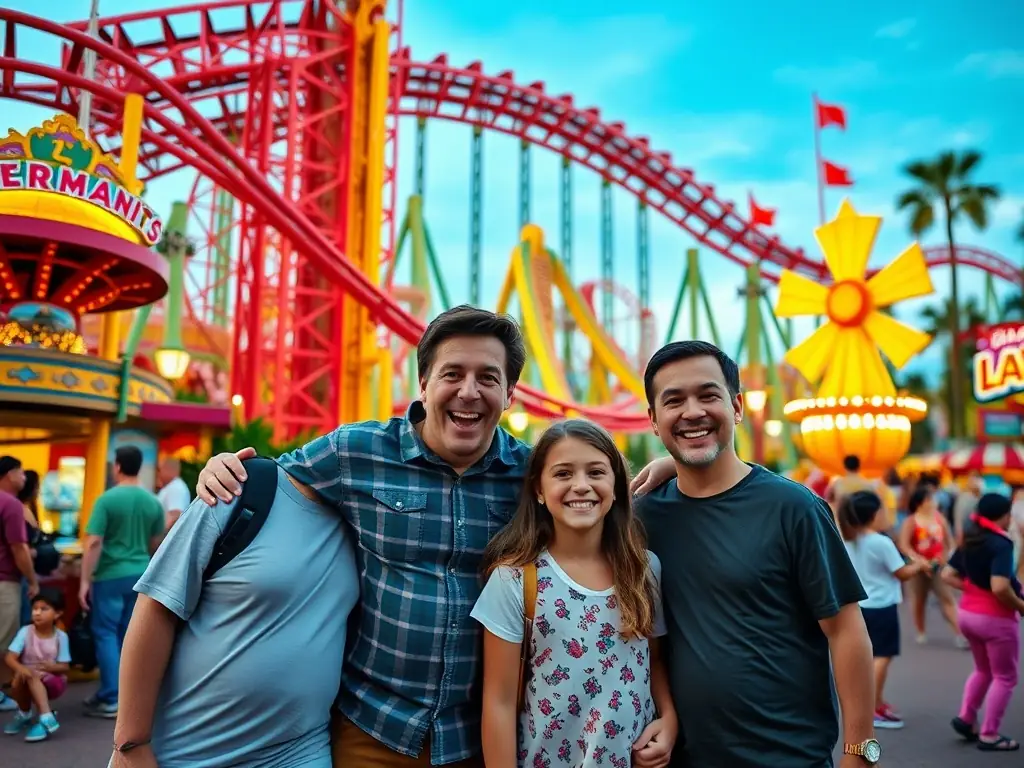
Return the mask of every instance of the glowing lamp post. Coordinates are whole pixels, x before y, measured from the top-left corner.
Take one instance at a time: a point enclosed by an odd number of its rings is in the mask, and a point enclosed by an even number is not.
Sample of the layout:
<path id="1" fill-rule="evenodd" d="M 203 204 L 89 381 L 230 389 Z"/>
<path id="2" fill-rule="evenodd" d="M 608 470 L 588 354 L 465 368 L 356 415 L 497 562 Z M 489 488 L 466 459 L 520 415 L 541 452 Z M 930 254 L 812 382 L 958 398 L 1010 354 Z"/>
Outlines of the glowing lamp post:
<path id="1" fill-rule="evenodd" d="M 910 448 L 911 424 L 927 416 L 926 401 L 898 394 L 880 354 L 884 353 L 898 369 L 928 345 L 931 337 L 878 310 L 900 301 L 934 292 L 923 253 L 916 241 L 870 279 L 865 278 L 866 267 L 882 218 L 858 214 L 847 200 L 843 202 L 836 218 L 814 230 L 835 282 L 829 287 L 788 271 L 783 271 L 775 314 L 781 318 L 805 315 L 826 316 L 829 320 L 798 346 L 788 352 L 785 359 L 811 382 L 821 381 L 815 397 L 788 402 L 783 409 L 786 418 L 799 424 L 801 445 L 805 453 L 823 470 L 841 474 L 843 457 L 856 454 L 866 477 L 878 476 L 898 462 Z"/>
<path id="2" fill-rule="evenodd" d="M 170 268 L 168 292 L 165 302 L 165 321 L 163 345 L 153 353 L 160 376 L 172 381 L 182 378 L 188 369 L 190 357 L 181 340 L 181 312 L 184 300 L 183 288 L 185 259 L 194 254 L 194 247 L 184 232 L 187 221 L 187 205 L 177 201 L 172 208 L 172 212 L 163 238 L 155 249 L 167 258 Z"/>
<path id="3" fill-rule="evenodd" d="M 154 352 L 155 362 L 160 375 L 169 380 L 173 381 L 182 378 L 187 371 L 190 360 L 190 355 L 186 349 L 163 346 Z"/>

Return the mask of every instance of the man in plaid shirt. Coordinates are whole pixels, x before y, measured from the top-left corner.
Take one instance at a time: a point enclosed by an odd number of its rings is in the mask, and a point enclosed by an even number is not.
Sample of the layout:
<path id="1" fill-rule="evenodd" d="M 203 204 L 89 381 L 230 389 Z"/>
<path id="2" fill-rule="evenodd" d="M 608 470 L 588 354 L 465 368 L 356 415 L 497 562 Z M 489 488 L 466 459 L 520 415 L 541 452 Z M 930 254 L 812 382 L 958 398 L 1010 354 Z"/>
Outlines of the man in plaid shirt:
<path id="1" fill-rule="evenodd" d="M 356 532 L 362 595 L 353 618 L 355 631 L 344 669 L 333 736 L 334 765 L 349 768 L 382 768 L 420 765 L 481 766 L 480 729 L 481 631 L 469 614 L 480 592 L 480 560 L 487 542 L 511 520 L 516 508 L 530 448 L 498 426 L 525 363 L 525 346 L 520 330 L 510 317 L 462 305 L 438 316 L 427 329 L 417 348 L 421 392 L 402 418 L 344 425 L 278 460 L 299 489 L 337 507 Z M 197 494 L 209 504 L 239 493 L 246 474 L 239 460 L 254 454 L 249 450 L 213 457 L 199 476 Z M 655 485 L 675 472 L 670 458 L 659 461 L 645 487 Z"/>

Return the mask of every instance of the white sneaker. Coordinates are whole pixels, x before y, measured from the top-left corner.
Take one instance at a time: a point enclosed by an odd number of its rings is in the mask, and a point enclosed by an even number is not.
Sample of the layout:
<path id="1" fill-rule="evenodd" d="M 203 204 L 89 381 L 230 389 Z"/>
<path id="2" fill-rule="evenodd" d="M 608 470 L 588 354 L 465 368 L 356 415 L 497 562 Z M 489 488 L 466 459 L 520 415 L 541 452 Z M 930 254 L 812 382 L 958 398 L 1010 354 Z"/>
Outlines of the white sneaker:
<path id="1" fill-rule="evenodd" d="M 923 645 L 927 643 L 927 635 L 923 633 L 917 635 L 916 639 L 917 645 Z"/>
<path id="2" fill-rule="evenodd" d="M 954 639 L 954 643 L 957 648 L 966 650 L 970 648 L 969 643 L 964 636 L 960 635 L 956 635 Z"/>

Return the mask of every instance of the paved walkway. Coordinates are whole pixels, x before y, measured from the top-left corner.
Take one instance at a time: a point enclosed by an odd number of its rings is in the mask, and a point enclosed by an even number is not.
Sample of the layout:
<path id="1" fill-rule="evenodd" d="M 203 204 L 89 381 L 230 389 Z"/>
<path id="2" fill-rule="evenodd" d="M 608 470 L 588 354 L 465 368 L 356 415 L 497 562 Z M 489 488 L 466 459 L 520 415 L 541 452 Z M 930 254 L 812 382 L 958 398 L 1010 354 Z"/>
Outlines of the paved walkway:
<path id="1" fill-rule="evenodd" d="M 924 646 L 915 645 L 912 631 L 908 631 L 909 619 L 904 611 L 904 655 L 893 664 L 890 675 L 888 699 L 904 714 L 907 725 L 902 731 L 882 731 L 878 737 L 883 746 L 883 768 L 1018 768 L 1024 764 L 1024 751 L 1004 754 L 982 753 L 959 740 L 948 726 L 958 707 L 963 684 L 972 667 L 969 652 L 954 648 L 950 632 L 934 608 L 929 615 L 930 643 Z M 18 738 L 0 735 L 0 764 L 5 768 L 105 768 L 109 757 L 113 722 L 83 717 L 81 702 L 96 686 L 92 683 L 73 684 L 60 702 L 59 718 L 62 728 L 52 740 L 38 744 L 26 744 Z M 1024 688 L 1023 684 L 1016 692 L 1004 722 L 1007 734 L 1024 742 Z"/>

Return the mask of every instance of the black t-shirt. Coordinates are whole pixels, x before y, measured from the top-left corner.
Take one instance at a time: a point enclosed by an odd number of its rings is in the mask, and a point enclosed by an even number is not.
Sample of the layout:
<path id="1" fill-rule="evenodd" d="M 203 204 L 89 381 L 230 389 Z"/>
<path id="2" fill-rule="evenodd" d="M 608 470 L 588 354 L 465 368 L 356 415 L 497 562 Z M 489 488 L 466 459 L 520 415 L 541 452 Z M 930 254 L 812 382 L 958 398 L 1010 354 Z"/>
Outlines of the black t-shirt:
<path id="1" fill-rule="evenodd" d="M 684 496 L 673 479 L 637 501 L 637 510 L 648 534 L 648 547 L 662 560 L 662 592 L 668 628 L 668 660 L 671 690 L 680 721 L 680 737 L 673 754 L 672 768 L 831 768 L 832 752 L 839 737 L 837 703 L 830 665 L 829 644 L 817 621 L 837 615 L 841 607 L 866 597 L 826 503 L 808 489 L 754 465 L 749 474 L 734 487 L 716 496 L 696 499 Z"/>
<path id="2" fill-rule="evenodd" d="M 950 557 L 949 563 L 951 567 L 977 587 L 991 591 L 991 576 L 999 576 L 1007 578 L 1018 595 L 1021 594 L 1021 585 L 1014 572 L 1014 549 L 1012 541 L 1007 537 L 992 533 L 984 533 L 978 541 L 966 544 L 957 549 Z"/>

